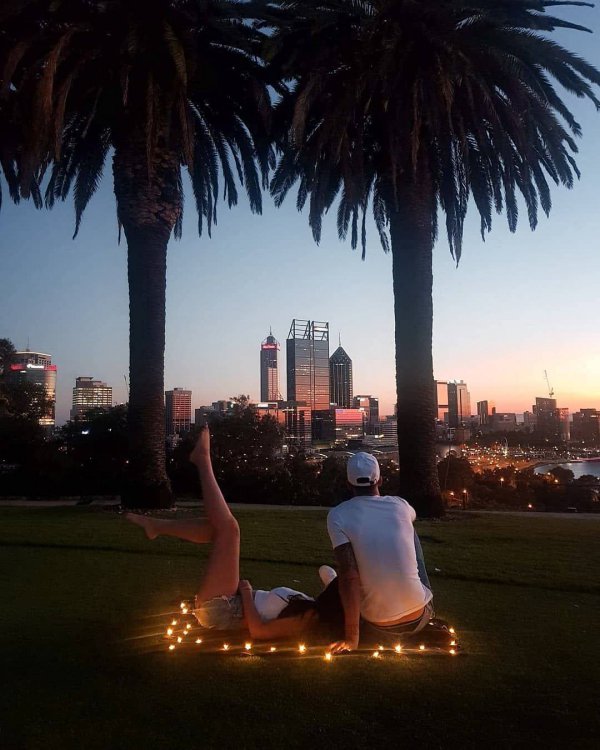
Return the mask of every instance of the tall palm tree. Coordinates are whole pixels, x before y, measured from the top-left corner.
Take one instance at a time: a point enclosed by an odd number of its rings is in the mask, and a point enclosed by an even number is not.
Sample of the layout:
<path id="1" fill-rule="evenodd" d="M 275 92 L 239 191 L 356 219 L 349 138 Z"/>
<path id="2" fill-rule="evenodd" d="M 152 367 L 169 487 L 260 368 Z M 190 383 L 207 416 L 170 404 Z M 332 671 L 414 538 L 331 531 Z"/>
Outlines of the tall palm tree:
<path id="1" fill-rule="evenodd" d="M 460 259 L 464 220 L 471 197 L 480 216 L 482 237 L 491 229 L 493 210 L 505 211 L 511 231 L 516 229 L 519 203 L 526 208 L 531 229 L 537 225 L 538 204 L 547 215 L 551 206 L 549 181 L 571 187 L 578 169 L 572 156 L 581 129 L 557 91 L 557 85 L 600 106 L 592 87 L 600 83 L 599 71 L 549 38 L 547 33 L 559 28 L 586 30 L 546 13 L 550 7 L 585 3 L 524 0 L 304 0 L 284 3 L 278 29 L 270 40 L 269 58 L 282 77 L 292 82 L 278 107 L 282 153 L 271 187 L 278 205 L 298 182 L 297 206 L 301 210 L 307 202 L 314 240 L 320 240 L 322 217 L 338 199 L 337 224 L 340 239 L 350 232 L 352 247 L 366 249 L 366 216 L 370 207 L 384 250 L 392 252 L 401 491 L 424 517 L 443 513 L 434 449 L 435 401 L 432 356 L 432 250 L 437 234 L 438 209 L 444 213 L 450 250 L 457 263 Z"/>
<path id="2" fill-rule="evenodd" d="M 268 133 L 271 106 L 265 68 L 259 57 L 263 37 L 255 21 L 262 4 L 229 0 L 22 0 L 12 0 L 0 17 L 0 81 L 3 107 L 10 112 L 11 124 L 20 137 L 8 154 L 15 159 L 20 197 L 30 197 L 31 187 L 47 175 L 45 202 L 49 206 L 74 194 L 76 235 L 84 209 L 98 187 L 107 157 L 111 154 L 119 231 L 123 230 L 127 241 L 130 306 L 130 384 L 129 417 L 131 483 L 124 496 L 129 506 L 166 506 L 171 499 L 165 464 L 164 384 L 165 300 L 167 245 L 172 232 L 180 237 L 183 206 L 182 168 L 190 175 L 199 219 L 199 232 L 217 222 L 216 206 L 220 192 L 231 208 L 238 200 L 238 184 L 244 185 L 253 212 L 261 211 L 261 187 L 265 187 L 273 152 Z M 7 165 L 14 198 L 15 186 L 9 158 Z"/>

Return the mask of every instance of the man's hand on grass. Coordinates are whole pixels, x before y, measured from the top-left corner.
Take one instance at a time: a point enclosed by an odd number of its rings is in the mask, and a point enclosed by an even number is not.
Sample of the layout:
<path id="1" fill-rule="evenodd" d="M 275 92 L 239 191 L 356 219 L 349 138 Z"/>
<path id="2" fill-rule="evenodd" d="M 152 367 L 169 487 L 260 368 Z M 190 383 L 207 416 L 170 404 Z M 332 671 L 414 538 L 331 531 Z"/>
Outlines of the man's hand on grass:
<path id="1" fill-rule="evenodd" d="M 350 652 L 356 650 L 358 647 L 358 638 L 354 639 L 347 639 L 342 641 L 338 641 L 333 643 L 329 645 L 329 651 L 333 654 L 337 654 Z"/>

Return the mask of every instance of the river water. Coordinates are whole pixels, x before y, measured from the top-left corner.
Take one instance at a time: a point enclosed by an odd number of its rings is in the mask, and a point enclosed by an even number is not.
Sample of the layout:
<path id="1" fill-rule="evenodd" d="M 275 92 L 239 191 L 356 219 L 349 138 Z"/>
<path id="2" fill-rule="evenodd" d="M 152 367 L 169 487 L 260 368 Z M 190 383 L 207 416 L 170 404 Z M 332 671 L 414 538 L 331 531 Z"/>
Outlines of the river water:
<path id="1" fill-rule="evenodd" d="M 600 459 L 591 459 L 582 461 L 550 463 L 536 467 L 536 473 L 546 473 L 556 466 L 560 466 L 566 469 L 573 471 L 574 477 L 576 479 L 584 475 L 591 475 L 600 478 Z"/>

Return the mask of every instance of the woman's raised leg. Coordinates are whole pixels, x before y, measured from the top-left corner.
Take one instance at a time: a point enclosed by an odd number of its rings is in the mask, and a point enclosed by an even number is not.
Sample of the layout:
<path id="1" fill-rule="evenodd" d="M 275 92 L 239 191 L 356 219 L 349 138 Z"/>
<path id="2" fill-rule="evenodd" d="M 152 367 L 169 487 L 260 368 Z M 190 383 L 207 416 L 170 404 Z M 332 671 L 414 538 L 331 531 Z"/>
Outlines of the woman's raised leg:
<path id="1" fill-rule="evenodd" d="M 230 510 L 222 494 L 213 472 L 210 454 L 210 431 L 205 427 L 200 431 L 196 445 L 190 456 L 190 460 L 197 468 L 201 484 L 205 512 L 212 531 L 212 545 L 205 573 L 197 594 L 197 601 L 202 602 L 218 596 L 231 596 L 237 592 L 239 581 L 240 532 L 237 521 Z"/>

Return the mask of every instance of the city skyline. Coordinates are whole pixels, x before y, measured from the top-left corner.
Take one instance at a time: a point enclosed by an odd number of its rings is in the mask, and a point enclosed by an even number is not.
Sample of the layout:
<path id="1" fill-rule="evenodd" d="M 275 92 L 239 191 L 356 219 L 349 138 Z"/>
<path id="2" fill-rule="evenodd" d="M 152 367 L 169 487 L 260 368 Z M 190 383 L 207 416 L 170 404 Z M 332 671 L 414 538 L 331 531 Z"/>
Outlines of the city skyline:
<path id="1" fill-rule="evenodd" d="M 320 246 L 315 245 L 305 214 L 298 214 L 291 200 L 277 210 L 266 193 L 262 217 L 253 215 L 243 199 L 232 211 L 219 205 L 219 221 L 211 236 L 198 238 L 194 209 L 185 210 L 182 241 L 171 241 L 168 254 L 165 389 L 183 385 L 193 391 L 194 407 L 244 392 L 257 400 L 260 394 L 255 349 L 271 326 L 276 338 L 283 342 L 291 319 L 299 314 L 330 321 L 332 332 L 342 331 L 344 346 L 353 356 L 354 391 L 378 395 L 382 414 L 392 414 L 395 401 L 395 363 L 391 257 L 382 252 L 372 219 L 367 220 L 367 260 L 338 240 L 334 215 L 325 220 Z M 466 219 L 462 261 L 457 269 L 442 233 L 434 250 L 434 378 L 440 380 L 465 379 L 473 402 L 492 399 L 501 413 L 529 411 L 536 396 L 548 395 L 543 370 L 547 370 L 559 404 L 571 410 L 600 407 L 600 351 L 597 328 L 596 279 L 600 274 L 597 203 L 600 148 L 597 138 L 598 115 L 581 101 L 567 95 L 566 100 L 584 132 L 577 141 L 582 177 L 571 190 L 552 188 L 552 213 L 531 233 L 523 220 L 514 235 L 507 230 L 505 217 L 495 216 L 491 234 L 482 243 L 478 218 L 471 211 Z M 17 206 L 5 200 L 0 213 L 0 276 L 4 280 L 0 304 L 0 336 L 11 339 L 18 350 L 28 346 L 51 352 L 58 367 L 57 424 L 68 418 L 73 381 L 82 372 L 92 372 L 113 386 L 115 402 L 127 401 L 128 347 L 128 299 L 125 243 L 119 245 L 112 182 L 107 172 L 86 212 L 77 238 L 73 241 L 74 213 L 70 202 L 40 212 L 26 201 Z M 598 66 L 600 59 L 597 36 L 562 30 L 555 38 Z M 570 8 L 570 18 L 600 31 L 600 9 Z M 188 207 L 194 200 L 184 179 Z"/>
<path id="2" fill-rule="evenodd" d="M 531 404 L 534 400 L 547 399 L 547 394 L 542 392 L 542 388 L 538 393 L 542 393 L 542 395 L 529 396 L 529 403 L 522 409 L 507 409 L 503 410 L 497 409 L 495 399 L 472 399 L 470 390 L 467 390 L 467 385 L 461 377 L 460 381 L 447 379 L 446 381 L 435 380 L 438 407 L 437 409 L 438 415 L 437 419 L 443 421 L 448 418 L 444 414 L 444 410 L 448 411 L 448 405 L 446 402 L 442 407 L 440 387 L 445 387 L 447 391 L 450 385 L 455 385 L 464 386 L 467 396 L 467 402 L 470 406 L 469 410 L 472 417 L 480 416 L 480 403 L 487 404 L 500 414 L 513 414 L 522 416 L 524 414 L 535 412 L 535 404 Z M 262 382 L 262 372 L 263 362 L 261 358 L 258 377 L 258 393 L 255 397 L 252 392 L 241 389 L 234 390 L 229 396 L 222 397 L 222 394 L 211 394 L 210 397 L 203 400 L 194 397 L 194 389 L 182 386 L 181 384 L 173 385 L 165 383 L 165 397 L 167 392 L 180 391 L 191 394 L 189 410 L 191 415 L 196 410 L 200 410 L 200 407 L 205 407 L 218 401 L 225 403 L 229 398 L 242 394 L 250 395 L 250 401 L 253 403 L 259 403 L 266 400 L 262 396 L 261 390 Z M 56 418 L 56 425 L 62 424 L 72 417 L 73 410 L 75 388 L 71 388 L 71 408 L 67 410 L 67 414 L 63 419 L 61 416 L 65 410 L 63 405 L 58 397 L 55 404 Z M 599 407 L 596 403 L 572 407 L 560 403 L 560 399 L 555 399 L 559 409 L 564 411 L 568 410 L 571 420 L 574 414 L 582 410 L 595 410 Z M 383 419 L 386 416 L 393 416 L 394 412 L 394 404 L 392 400 L 388 411 L 385 406 L 378 412 Z M 277 346 L 279 351 L 279 343 L 274 336 L 271 327 L 269 336 L 261 344 L 261 356 L 264 344 L 272 339 Z M 58 394 L 61 390 L 59 386 L 60 382 L 56 377 L 57 367 L 55 363 L 52 367 L 56 385 L 56 393 Z M 341 352 L 351 363 L 352 361 L 348 356 L 346 351 L 341 346 L 335 350 L 334 354 Z M 93 382 L 99 384 L 110 389 L 111 397 L 114 390 L 113 386 L 103 382 L 97 381 Z M 26 349 L 18 352 L 20 355 L 27 354 L 35 355 L 37 353 L 30 349 Z M 84 380 L 93 380 L 88 377 L 77 376 L 75 381 Z M 115 397 L 114 404 L 126 403 L 126 398 L 122 401 Z M 46 354 L 41 356 L 51 359 L 52 354 Z M 279 377 L 277 374 L 277 381 L 282 390 L 282 385 L 279 381 Z M 546 387 L 551 388 L 549 383 L 546 379 Z M 381 404 L 381 400 L 377 395 L 376 397 Z M 300 321 L 302 323 L 311 321 Z M 354 406 L 351 402 L 350 407 Z M 447 397 L 444 401 L 448 401 Z"/>

